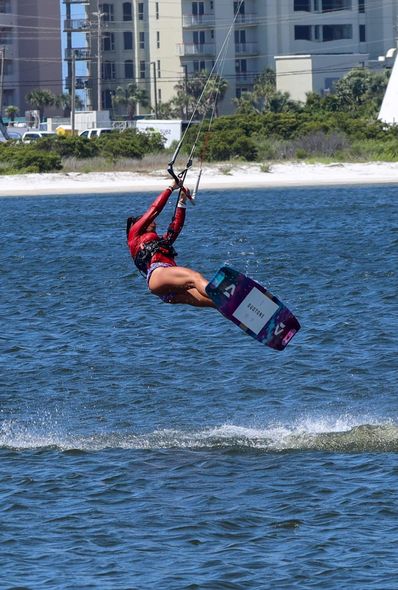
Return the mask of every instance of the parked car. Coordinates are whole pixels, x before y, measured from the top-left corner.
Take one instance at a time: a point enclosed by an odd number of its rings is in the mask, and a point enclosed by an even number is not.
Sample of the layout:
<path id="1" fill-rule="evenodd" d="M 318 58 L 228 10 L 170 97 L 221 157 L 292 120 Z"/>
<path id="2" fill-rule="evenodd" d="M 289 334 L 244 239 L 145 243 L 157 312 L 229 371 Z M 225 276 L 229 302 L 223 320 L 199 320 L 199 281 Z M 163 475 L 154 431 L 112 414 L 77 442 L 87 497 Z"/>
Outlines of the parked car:
<path id="1" fill-rule="evenodd" d="M 16 142 L 20 142 L 22 140 L 22 136 L 21 134 L 14 131 L 8 131 L 7 129 L 7 132 L 9 140 L 12 140 Z M 3 135 L 1 133 L 0 138 L 0 142 L 4 142 L 7 141 Z"/>
<path id="2" fill-rule="evenodd" d="M 79 136 L 88 138 L 89 139 L 100 137 L 101 135 L 111 133 L 116 131 L 115 129 L 111 128 L 93 128 L 91 129 L 87 129 L 81 132 L 80 132 Z"/>
<path id="3" fill-rule="evenodd" d="M 13 131 L 7 131 L 9 139 L 12 140 L 16 141 L 20 141 L 22 140 L 22 136 L 20 133 Z"/>
<path id="4" fill-rule="evenodd" d="M 53 132 L 45 131 L 28 131 L 23 134 L 22 138 L 22 142 L 25 143 L 31 143 L 32 141 L 36 141 L 39 139 L 46 137 L 54 137 L 57 135 Z"/>

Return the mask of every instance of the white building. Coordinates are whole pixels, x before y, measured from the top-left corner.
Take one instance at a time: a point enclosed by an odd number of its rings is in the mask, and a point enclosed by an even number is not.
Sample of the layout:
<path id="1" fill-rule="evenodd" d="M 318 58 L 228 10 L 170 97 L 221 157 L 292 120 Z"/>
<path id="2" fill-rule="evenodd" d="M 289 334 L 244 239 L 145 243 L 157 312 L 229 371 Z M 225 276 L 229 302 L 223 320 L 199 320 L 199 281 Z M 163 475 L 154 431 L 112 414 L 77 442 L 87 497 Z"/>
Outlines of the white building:
<path id="1" fill-rule="evenodd" d="M 166 102 L 175 95 L 175 85 L 199 70 L 211 71 L 232 23 L 233 29 L 225 59 L 217 68 L 218 73 L 228 81 L 229 87 L 220 110 L 225 113 L 233 110 L 232 99 L 251 89 L 256 76 L 268 68 L 276 69 L 278 89 L 290 92 L 293 98 L 305 99 L 305 93 L 311 90 L 321 92 L 330 90 L 334 82 L 355 66 L 376 64 L 378 57 L 395 45 L 398 5 L 398 0 L 179 0 L 168 2 L 148 0 L 127 2 L 120 0 L 105 2 L 94 0 L 63 0 L 69 12 L 67 32 L 69 36 L 69 62 L 71 53 L 73 32 L 87 31 L 87 42 L 85 47 L 78 48 L 77 59 L 88 60 L 88 85 L 93 105 L 97 105 L 97 96 L 101 94 L 101 108 L 110 108 L 112 94 L 118 86 L 124 86 L 133 81 L 148 92 L 153 111 L 159 101 Z M 87 17 L 75 22 L 71 16 L 71 8 L 77 4 L 86 5 Z M 98 65 L 101 69 L 100 90 L 98 94 Z M 101 41 L 98 53 L 98 31 Z"/>

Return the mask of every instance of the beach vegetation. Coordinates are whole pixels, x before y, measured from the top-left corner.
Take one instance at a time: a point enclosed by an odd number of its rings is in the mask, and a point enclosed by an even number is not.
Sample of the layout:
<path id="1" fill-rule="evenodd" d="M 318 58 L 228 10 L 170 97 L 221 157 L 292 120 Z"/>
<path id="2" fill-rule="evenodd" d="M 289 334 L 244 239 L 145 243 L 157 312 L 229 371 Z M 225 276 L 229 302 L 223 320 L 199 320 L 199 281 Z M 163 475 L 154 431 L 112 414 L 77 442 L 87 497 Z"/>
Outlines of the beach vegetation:
<path id="1" fill-rule="evenodd" d="M 0 146 L 0 174 L 42 173 L 61 170 L 62 166 L 61 157 L 57 154 L 53 152 L 45 152 L 37 148 L 37 143 L 27 145 L 11 143 L 2 143 Z"/>
<path id="2" fill-rule="evenodd" d="M 331 92 L 322 96 L 314 92 L 307 94 L 305 102 L 294 101 L 288 94 L 277 91 L 275 72 L 267 70 L 257 78 L 252 90 L 235 100 L 236 111 L 234 115 L 215 117 L 211 124 L 200 127 L 196 153 L 207 163 L 244 161 L 258 162 L 265 168 L 272 161 L 304 160 L 309 161 L 398 161 L 398 126 L 385 126 L 377 117 L 388 81 L 389 71 L 373 72 L 365 68 L 355 68 L 335 84 Z M 158 132 L 144 133 L 131 128 L 118 133 L 107 134 L 91 140 L 82 137 L 58 136 L 44 138 L 31 145 L 18 145 L 18 151 L 11 150 L 11 142 L 0 148 L 0 166 L 3 171 L 34 169 L 40 171 L 58 170 L 63 166 L 68 169 L 97 171 L 130 169 L 150 172 L 159 168 L 164 159 L 167 168 L 167 160 L 174 151 L 175 145 L 166 150 L 163 136 Z M 158 103 L 159 116 L 184 118 L 193 115 L 198 98 L 202 98 L 197 117 L 216 115 L 214 96 L 223 97 L 227 88 L 227 81 L 216 75 L 209 80 L 207 72 L 200 72 L 176 85 L 176 97 L 168 103 Z M 133 83 L 116 91 L 114 98 L 114 109 L 126 110 L 128 117 L 133 117 L 137 104 L 144 104 L 147 99 Z M 47 91 L 31 91 L 27 98 L 32 107 L 42 109 L 51 104 L 68 107 L 67 102 L 62 103 Z M 198 132 L 198 126 L 194 125 L 187 132 L 181 154 L 189 154 Z M 147 164 L 152 157 L 153 166 Z M 146 164 L 140 168 L 140 160 Z"/>

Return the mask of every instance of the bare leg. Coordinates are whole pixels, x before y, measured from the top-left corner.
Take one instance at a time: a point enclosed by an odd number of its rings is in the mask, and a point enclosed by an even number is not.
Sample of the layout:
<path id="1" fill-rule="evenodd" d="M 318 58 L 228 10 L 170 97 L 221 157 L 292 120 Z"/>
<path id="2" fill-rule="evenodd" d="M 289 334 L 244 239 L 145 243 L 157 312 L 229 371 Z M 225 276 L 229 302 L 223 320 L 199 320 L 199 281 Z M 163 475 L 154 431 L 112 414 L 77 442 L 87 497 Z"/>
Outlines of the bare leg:
<path id="1" fill-rule="evenodd" d="M 173 299 L 175 303 L 186 303 L 192 305 L 203 307 L 215 307 L 213 302 L 207 295 L 205 288 L 208 282 L 201 274 L 188 268 L 178 266 L 174 267 L 160 267 L 154 270 L 149 281 L 149 287 L 152 293 L 156 295 L 166 295 L 170 293 L 176 293 Z"/>
<path id="2" fill-rule="evenodd" d="M 209 297 L 204 298 L 196 289 L 191 289 L 185 292 L 177 293 L 171 297 L 169 303 L 174 304 L 187 304 L 196 307 L 207 307 L 214 308 L 216 307 L 213 301 Z"/>

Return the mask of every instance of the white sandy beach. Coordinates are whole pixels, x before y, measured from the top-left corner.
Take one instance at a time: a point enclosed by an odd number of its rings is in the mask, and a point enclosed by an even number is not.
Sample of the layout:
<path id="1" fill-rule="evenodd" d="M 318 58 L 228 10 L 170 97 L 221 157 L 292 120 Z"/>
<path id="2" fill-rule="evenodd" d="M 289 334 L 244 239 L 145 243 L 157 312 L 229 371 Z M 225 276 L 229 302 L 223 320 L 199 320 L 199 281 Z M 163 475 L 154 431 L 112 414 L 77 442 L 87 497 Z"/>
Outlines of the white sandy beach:
<path id="1" fill-rule="evenodd" d="M 227 163 L 204 168 L 200 186 L 200 190 L 219 189 L 293 187 L 343 185 L 398 184 L 398 163 L 372 162 L 374 163 L 319 164 L 291 163 L 271 164 L 268 172 L 262 170 L 259 164 L 231 164 Z M 158 170 L 148 175 L 127 172 L 91 173 L 62 173 L 32 174 L 0 177 L 0 196 L 100 193 L 119 192 L 143 192 L 160 190 L 171 182 L 165 170 Z M 192 189 L 196 182 L 197 172 L 193 168 L 187 178 L 186 185 Z"/>

